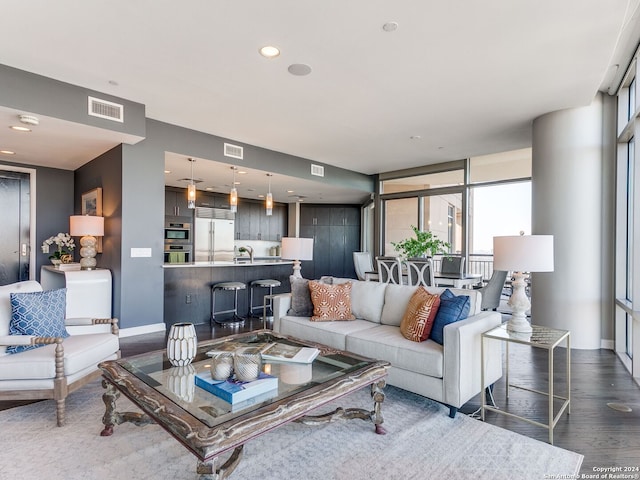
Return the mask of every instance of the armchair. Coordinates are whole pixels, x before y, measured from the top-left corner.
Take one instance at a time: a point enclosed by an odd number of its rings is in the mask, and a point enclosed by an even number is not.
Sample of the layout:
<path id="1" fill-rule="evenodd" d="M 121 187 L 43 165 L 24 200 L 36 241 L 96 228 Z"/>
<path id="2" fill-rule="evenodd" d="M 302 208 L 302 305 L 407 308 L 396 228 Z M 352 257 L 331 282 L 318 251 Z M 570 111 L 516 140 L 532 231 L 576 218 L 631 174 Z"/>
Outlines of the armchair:
<path id="1" fill-rule="evenodd" d="M 117 319 L 107 318 L 77 318 L 64 320 L 65 326 L 73 327 L 66 338 L 28 335 L 9 335 L 9 331 L 12 314 L 10 293 L 30 293 L 43 291 L 41 285 L 34 281 L 24 281 L 0 287 L 0 400 L 30 400 L 51 399 L 56 400 L 57 425 L 62 426 L 65 421 L 65 400 L 67 395 L 100 376 L 100 371 L 97 367 L 98 363 L 119 357 L 119 347 Z M 16 345 L 44 345 L 40 347 L 8 355 L 5 347 Z M 105 327 L 110 327 L 110 331 L 105 332 Z"/>

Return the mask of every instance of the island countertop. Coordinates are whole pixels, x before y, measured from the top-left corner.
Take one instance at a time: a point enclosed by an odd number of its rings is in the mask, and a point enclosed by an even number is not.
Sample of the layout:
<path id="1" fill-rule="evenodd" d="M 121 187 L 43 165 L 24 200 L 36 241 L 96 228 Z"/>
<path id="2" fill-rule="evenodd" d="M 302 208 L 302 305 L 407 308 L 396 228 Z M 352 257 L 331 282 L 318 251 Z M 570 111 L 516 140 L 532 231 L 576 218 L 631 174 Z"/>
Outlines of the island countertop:
<path id="1" fill-rule="evenodd" d="M 292 265 L 294 261 L 290 260 L 259 258 L 251 262 L 249 260 L 225 261 L 205 262 L 175 263 L 168 263 L 162 264 L 163 268 L 183 268 L 228 267 L 248 267 L 257 266 L 280 265 Z"/>

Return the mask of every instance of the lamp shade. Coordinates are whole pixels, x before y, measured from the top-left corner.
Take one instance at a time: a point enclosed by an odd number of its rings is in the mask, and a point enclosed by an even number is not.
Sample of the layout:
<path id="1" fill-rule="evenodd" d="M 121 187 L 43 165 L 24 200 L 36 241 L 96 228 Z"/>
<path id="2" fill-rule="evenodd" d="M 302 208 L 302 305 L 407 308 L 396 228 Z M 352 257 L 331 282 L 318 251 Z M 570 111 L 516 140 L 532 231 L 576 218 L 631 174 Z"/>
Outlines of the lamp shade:
<path id="1" fill-rule="evenodd" d="M 494 270 L 526 272 L 550 272 L 554 270 L 554 260 L 553 235 L 533 235 L 523 236 L 501 236 L 493 238 L 493 250 L 494 262 L 493 266 Z"/>
<path id="2" fill-rule="evenodd" d="M 282 237 L 282 249 L 281 256 L 283 259 L 296 260 L 313 260 L 313 238 L 289 237 Z"/>
<path id="3" fill-rule="evenodd" d="M 70 236 L 104 236 L 104 217 L 100 216 L 80 215 L 75 215 L 70 217 Z"/>

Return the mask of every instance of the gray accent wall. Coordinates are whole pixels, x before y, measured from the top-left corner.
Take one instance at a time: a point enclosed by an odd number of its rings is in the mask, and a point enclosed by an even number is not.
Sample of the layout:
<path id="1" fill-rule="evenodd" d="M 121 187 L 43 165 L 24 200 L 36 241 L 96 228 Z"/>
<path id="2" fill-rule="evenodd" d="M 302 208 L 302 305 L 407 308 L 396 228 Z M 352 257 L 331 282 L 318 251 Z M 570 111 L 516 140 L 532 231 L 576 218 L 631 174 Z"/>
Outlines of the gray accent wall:
<path id="1" fill-rule="evenodd" d="M 75 181 L 74 192 L 74 214 L 82 214 L 81 199 L 82 194 L 98 187 L 102 188 L 103 215 L 105 219 L 105 235 L 103 239 L 103 252 L 96 256 L 97 266 L 101 268 L 108 268 L 112 271 L 113 283 L 113 315 L 117 318 L 121 318 L 121 295 L 122 277 L 121 273 L 122 229 L 122 152 L 123 146 L 119 145 L 108 151 L 76 170 L 74 176 Z"/>

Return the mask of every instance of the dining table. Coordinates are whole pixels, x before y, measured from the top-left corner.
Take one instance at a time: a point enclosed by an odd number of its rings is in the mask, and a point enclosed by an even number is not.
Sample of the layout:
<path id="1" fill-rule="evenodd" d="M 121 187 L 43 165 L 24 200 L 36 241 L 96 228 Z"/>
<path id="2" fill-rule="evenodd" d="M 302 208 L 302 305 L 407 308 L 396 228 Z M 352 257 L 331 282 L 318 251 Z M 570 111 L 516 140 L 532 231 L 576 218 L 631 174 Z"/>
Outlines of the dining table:
<path id="1" fill-rule="evenodd" d="M 482 274 L 464 273 L 452 273 L 434 272 L 434 279 L 436 286 L 452 286 L 455 288 L 471 288 L 475 285 L 481 283 L 483 279 Z"/>

